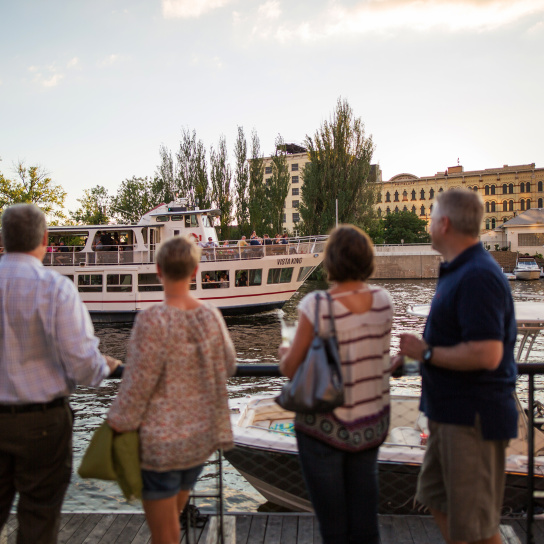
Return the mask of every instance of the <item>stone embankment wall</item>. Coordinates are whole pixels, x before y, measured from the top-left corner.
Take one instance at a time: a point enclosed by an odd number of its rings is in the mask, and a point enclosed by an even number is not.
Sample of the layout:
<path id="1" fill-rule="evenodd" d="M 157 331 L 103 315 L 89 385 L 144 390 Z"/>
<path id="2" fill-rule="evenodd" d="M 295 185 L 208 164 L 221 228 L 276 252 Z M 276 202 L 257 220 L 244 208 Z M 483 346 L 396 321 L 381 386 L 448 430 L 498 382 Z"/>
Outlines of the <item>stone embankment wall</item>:
<path id="1" fill-rule="evenodd" d="M 442 261 L 442 257 L 435 252 L 423 252 L 415 254 L 403 253 L 387 252 L 377 248 L 375 261 L 376 267 L 371 279 L 434 279 L 438 277 L 439 270 L 439 266 Z M 502 268 L 504 272 L 512 272 L 516 264 L 517 256 L 517 252 L 503 251 L 490 251 L 490 253 Z M 537 264 L 542 267 L 544 266 L 544 259 L 535 258 Z"/>

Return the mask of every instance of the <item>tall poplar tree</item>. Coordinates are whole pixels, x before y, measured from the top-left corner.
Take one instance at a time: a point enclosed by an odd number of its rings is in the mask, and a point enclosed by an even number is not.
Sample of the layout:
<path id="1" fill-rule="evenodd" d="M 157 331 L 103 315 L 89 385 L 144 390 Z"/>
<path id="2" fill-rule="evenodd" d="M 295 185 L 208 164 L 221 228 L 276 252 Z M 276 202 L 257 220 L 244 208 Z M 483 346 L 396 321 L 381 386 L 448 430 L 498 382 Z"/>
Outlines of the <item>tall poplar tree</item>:
<path id="1" fill-rule="evenodd" d="M 221 235 L 223 239 L 228 239 L 230 225 L 233 206 L 231 191 L 231 183 L 232 175 L 231 168 L 228 162 L 226 140 L 223 134 L 219 140 L 217 151 L 212 146 L 210 150 L 210 173 L 212 189 L 212 197 L 213 201 L 220 211 L 220 217 Z"/>
<path id="2" fill-rule="evenodd" d="M 239 126 L 237 136 L 234 153 L 235 159 L 234 184 L 234 188 L 236 196 L 236 220 L 241 232 L 247 229 L 249 221 L 249 193 L 248 189 L 249 185 L 249 167 L 247 159 L 247 142 L 244 134 L 243 127 Z"/>
<path id="3" fill-rule="evenodd" d="M 371 162 L 374 149 L 374 144 L 371 136 L 366 137 L 364 124 L 360 118 L 355 117 L 352 109 L 346 100 L 339 98 L 334 112 L 330 120 L 323 122 L 313 137 L 307 136 L 305 142 L 309 159 L 302 172 L 304 182 L 300 206 L 301 226 L 304 234 L 325 234 L 335 225 L 336 198 L 338 201 L 338 210 L 339 222 L 356 224 L 368 231 L 378 219 L 373 207 L 376 200 L 377 188 L 371 179 Z"/>
<path id="4" fill-rule="evenodd" d="M 275 154 L 271 159 L 272 173 L 269 185 L 267 188 L 269 203 L 269 220 L 274 231 L 278 233 L 282 231 L 283 213 L 285 206 L 285 201 L 289 191 L 290 183 L 290 177 L 286 154 L 286 148 L 285 143 L 282 137 L 278 134 L 275 144 L 276 149 Z"/>
<path id="5" fill-rule="evenodd" d="M 250 230 L 255 230 L 261 232 L 267 223 L 268 213 L 268 202 L 266 192 L 266 188 L 263 182 L 264 172 L 264 158 L 261 153 L 260 142 L 257 132 L 253 129 L 251 141 L 251 157 L 249 169 L 249 201 L 248 205 L 250 221 Z"/>

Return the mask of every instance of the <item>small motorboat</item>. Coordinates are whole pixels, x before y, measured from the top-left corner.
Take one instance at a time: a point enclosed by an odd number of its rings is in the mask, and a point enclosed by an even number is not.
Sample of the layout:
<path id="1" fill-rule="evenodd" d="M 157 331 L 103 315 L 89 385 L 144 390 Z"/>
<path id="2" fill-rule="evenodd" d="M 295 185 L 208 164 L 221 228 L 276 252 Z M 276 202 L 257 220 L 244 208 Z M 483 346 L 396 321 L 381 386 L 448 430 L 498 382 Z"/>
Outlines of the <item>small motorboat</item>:
<path id="1" fill-rule="evenodd" d="M 292 511 L 312 511 L 300 468 L 293 420 L 294 414 L 278 406 L 272 397 L 245 397 L 231 400 L 231 420 L 233 428 L 235 448 L 224 453 L 226 458 L 250 484 L 254 487 L 270 502 Z M 426 416 L 419 411 L 419 396 L 403 395 L 393 395 L 391 399 L 391 421 L 389 434 L 380 449 L 378 459 L 380 494 L 379 513 L 400 514 L 417 513 L 414 502 L 418 474 L 424 457 L 427 437 L 429 433 Z M 507 450 L 506 473 L 506 488 L 503 506 L 505 513 L 518 510 L 525 506 L 527 497 L 527 418 L 518 401 L 519 418 L 517 439 L 511 441 Z M 544 490 L 544 455 L 544 436 L 544 432 L 535 428 L 535 489 Z"/>
<path id="2" fill-rule="evenodd" d="M 530 257 L 519 257 L 517 261 L 516 266 L 513 271 L 514 275 L 517 280 L 539 280 L 541 271 L 534 258 Z"/>

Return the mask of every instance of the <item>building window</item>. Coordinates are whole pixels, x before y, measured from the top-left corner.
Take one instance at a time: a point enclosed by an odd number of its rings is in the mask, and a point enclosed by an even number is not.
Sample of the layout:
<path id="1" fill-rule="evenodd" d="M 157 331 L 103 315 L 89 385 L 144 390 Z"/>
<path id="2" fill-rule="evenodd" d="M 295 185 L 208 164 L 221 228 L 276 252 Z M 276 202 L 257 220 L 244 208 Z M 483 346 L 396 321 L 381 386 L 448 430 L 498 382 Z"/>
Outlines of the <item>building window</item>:
<path id="1" fill-rule="evenodd" d="M 399 201 L 399 195 L 398 191 L 395 191 L 394 196 L 394 201 L 397 202 Z"/>
<path id="2" fill-rule="evenodd" d="M 382 211 L 380 207 L 379 209 L 378 207 L 377 212 L 378 217 L 381 217 L 382 213 Z"/>
<path id="3" fill-rule="evenodd" d="M 403 208 L 403 212 L 407 212 L 408 210 L 407 211 L 407 206 L 404 206 Z"/>
<path id="4" fill-rule="evenodd" d="M 525 191 L 525 184 L 523 181 L 520 185 L 520 193 L 524 193 Z"/>
<path id="5" fill-rule="evenodd" d="M 526 201 L 526 208 L 528 211 L 531 207 L 531 201 L 532 200 L 528 199 Z"/>
<path id="6" fill-rule="evenodd" d="M 282 219 L 282 223 L 286 223 L 286 214 L 283 214 Z"/>
<path id="7" fill-rule="evenodd" d="M 399 209 L 398 206 L 396 206 L 394 211 L 396 212 L 394 213 L 399 213 Z"/>
<path id="8" fill-rule="evenodd" d="M 540 181 L 538 183 L 538 192 L 542 192 L 543 190 L 543 183 L 544 182 Z"/>
<path id="9" fill-rule="evenodd" d="M 491 212 L 495 212 L 496 210 L 496 204 L 493 200 L 490 204 Z"/>
<path id="10" fill-rule="evenodd" d="M 416 207 L 414 206 L 412 206 L 412 210 L 411 210 L 413 214 L 416 214 Z"/>
<path id="11" fill-rule="evenodd" d="M 525 211 L 525 202 L 522 198 L 520 201 L 520 207 L 521 211 Z"/>
<path id="12" fill-rule="evenodd" d="M 292 196 L 298 196 L 299 194 L 299 189 L 298 187 L 296 188 L 292 188 Z"/>
<path id="13" fill-rule="evenodd" d="M 386 194 L 385 201 L 387 202 L 391 202 L 390 198 L 390 194 L 388 191 Z"/>
<path id="14" fill-rule="evenodd" d="M 412 201 L 416 200 L 416 191 L 414 190 L 413 189 L 411 195 L 411 199 Z"/>
<path id="15" fill-rule="evenodd" d="M 408 193 L 405 189 L 403 192 L 403 201 L 407 201 L 408 199 Z"/>
<path id="16" fill-rule="evenodd" d="M 511 200 L 509 202 L 509 207 L 508 211 L 513 211 L 514 207 L 514 202 L 515 201 Z"/>
<path id="17" fill-rule="evenodd" d="M 478 187 L 476 186 L 474 186 L 473 189 L 476 193 L 478 191 Z"/>
<path id="18" fill-rule="evenodd" d="M 508 211 L 508 203 L 507 201 L 503 201 L 502 206 L 502 210 L 503 212 Z"/>
<path id="19" fill-rule="evenodd" d="M 425 214 L 425 208 L 426 207 L 422 206 L 421 205 L 420 216 L 424 216 Z"/>
<path id="20" fill-rule="evenodd" d="M 420 194 L 420 199 L 423 200 L 425 200 L 425 192 L 422 188 Z"/>
<path id="21" fill-rule="evenodd" d="M 386 210 L 386 215 L 389 215 L 391 212 L 389 207 L 387 207 Z"/>
<path id="22" fill-rule="evenodd" d="M 292 216 L 292 220 L 294 223 L 298 223 L 300 220 L 299 213 L 293 213 Z"/>
<path id="23" fill-rule="evenodd" d="M 431 203 L 429 210 L 429 214 L 432 214 L 433 206 Z"/>
<path id="24" fill-rule="evenodd" d="M 299 177 L 297 174 L 296 176 L 292 176 L 291 181 L 293 183 L 299 183 Z"/>
<path id="25" fill-rule="evenodd" d="M 523 234 L 518 234 L 518 246 L 540 246 L 544 245 L 544 234 L 540 233 L 527 233 Z"/>
<path id="26" fill-rule="evenodd" d="M 486 230 L 489 230 L 490 226 L 490 222 L 488 218 L 487 220 L 486 218 L 485 225 Z"/>
<path id="27" fill-rule="evenodd" d="M 488 185 L 486 185 L 484 189 L 484 193 L 485 195 L 489 195 L 490 194 L 490 190 Z"/>
<path id="28" fill-rule="evenodd" d="M 526 182 L 526 192 L 529 192 L 527 193 L 531 192 L 531 186 L 530 182 Z"/>
<path id="29" fill-rule="evenodd" d="M 490 188 L 491 195 L 495 195 L 496 193 L 496 187 L 495 185 L 491 185 Z"/>
<path id="30" fill-rule="evenodd" d="M 495 218 L 492 218 L 491 221 L 491 228 L 494 229 L 495 229 L 496 225 L 496 221 Z"/>
<path id="31" fill-rule="evenodd" d="M 297 171 L 299 170 L 299 166 L 298 163 L 295 163 L 291 165 L 291 170 L 293 171 Z"/>
<path id="32" fill-rule="evenodd" d="M 432 187 L 429 192 L 429 198 L 432 199 L 434 198 L 434 190 Z"/>
<path id="33" fill-rule="evenodd" d="M 514 194 L 514 188 L 513 184 L 509 184 L 508 188 L 509 190 L 509 194 Z"/>
<path id="34" fill-rule="evenodd" d="M 443 192 L 443 188 L 442 187 L 438 189 L 440 190 L 438 191 L 439 193 Z"/>
<path id="35" fill-rule="evenodd" d="M 502 188 L 502 192 L 503 194 L 507 194 L 508 193 L 508 189 L 506 184 L 503 184 Z"/>
<path id="36" fill-rule="evenodd" d="M 382 195 L 383 194 L 379 193 L 377 195 L 377 203 L 381 203 L 382 201 Z"/>
<path id="37" fill-rule="evenodd" d="M 541 208 L 543 207 L 543 200 L 544 199 L 540 198 L 538 200 L 538 206 L 536 207 Z"/>
<path id="38" fill-rule="evenodd" d="M 490 204 L 491 203 L 487 202 L 485 204 L 485 213 L 489 213 L 490 211 Z"/>
<path id="39" fill-rule="evenodd" d="M 299 208 L 299 200 L 293 200 L 292 203 L 292 207 L 295 208 Z"/>
<path id="40" fill-rule="evenodd" d="M 272 166 L 266 166 L 265 169 L 265 174 L 272 174 Z"/>

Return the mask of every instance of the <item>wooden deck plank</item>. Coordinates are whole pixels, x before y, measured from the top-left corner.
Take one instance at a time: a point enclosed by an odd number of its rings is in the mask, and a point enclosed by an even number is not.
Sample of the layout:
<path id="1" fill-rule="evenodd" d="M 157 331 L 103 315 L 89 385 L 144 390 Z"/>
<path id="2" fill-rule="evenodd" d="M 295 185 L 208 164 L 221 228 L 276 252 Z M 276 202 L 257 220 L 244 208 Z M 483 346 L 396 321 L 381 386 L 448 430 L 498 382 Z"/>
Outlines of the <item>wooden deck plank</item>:
<path id="1" fill-rule="evenodd" d="M 88 515 L 82 514 L 84 515 L 73 515 L 66 523 L 59 532 L 58 540 L 59 544 L 66 544 L 72 538 L 74 534 L 79 528 L 87 519 Z"/>
<path id="2" fill-rule="evenodd" d="M 70 539 L 68 544 L 82 544 L 87 537 L 98 523 L 99 523 L 103 515 L 99 514 L 88 514 L 84 521 L 72 535 Z"/>
<path id="3" fill-rule="evenodd" d="M 405 516 L 406 524 L 410 532 L 413 542 L 419 542 L 423 543 L 428 541 L 428 536 L 424 525 L 421 519 L 417 516 Z"/>
<path id="4" fill-rule="evenodd" d="M 247 515 L 241 515 L 237 516 L 236 523 L 236 544 L 244 544 L 248 543 L 248 534 L 249 536 L 253 516 Z"/>
<path id="5" fill-rule="evenodd" d="M 444 541 L 440 530 L 434 520 L 431 516 L 424 516 L 420 518 L 425 528 L 427 535 L 428 541 L 431 543 L 442 544 Z"/>
<path id="6" fill-rule="evenodd" d="M 83 542 L 83 544 L 98 544 L 111 525 L 112 525 L 117 515 L 111 514 L 104 514 L 99 521 L 88 535 Z"/>
<path id="7" fill-rule="evenodd" d="M 129 520 L 129 515 L 117 515 L 111 524 L 100 540 L 100 544 L 111 544 L 115 543 L 125 528 Z M 122 540 L 125 542 L 130 542 L 130 540 Z"/>
<path id="8" fill-rule="evenodd" d="M 283 522 L 283 516 L 268 516 L 264 542 L 264 544 L 280 544 L 281 537 L 281 533 Z"/>
<path id="9" fill-rule="evenodd" d="M 149 544 L 151 541 L 151 535 L 148 524 L 145 520 L 145 517 L 142 513 L 142 517 L 144 518 L 141 526 L 134 538 L 131 544 Z"/>
<path id="10" fill-rule="evenodd" d="M 248 544 L 251 543 L 260 543 L 264 542 L 268 517 L 269 516 L 253 516 L 247 540 Z M 237 526 L 236 534 L 238 535 L 238 524 Z"/>
<path id="11" fill-rule="evenodd" d="M 319 523 L 316 517 L 314 515 L 314 544 L 322 544 L 322 540 L 319 525 Z"/>
<path id="12" fill-rule="evenodd" d="M 314 544 L 314 529 L 313 516 L 300 516 L 298 519 L 298 535 L 297 544 Z"/>
<path id="13" fill-rule="evenodd" d="M 298 516 L 286 516 L 284 520 L 282 525 L 281 536 L 280 544 L 297 544 Z"/>

